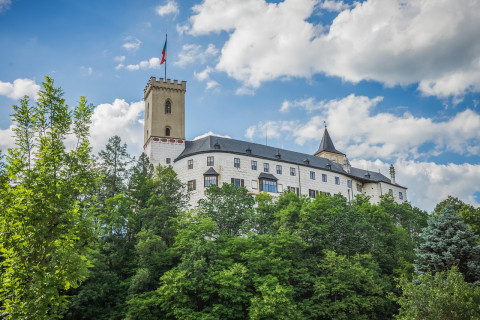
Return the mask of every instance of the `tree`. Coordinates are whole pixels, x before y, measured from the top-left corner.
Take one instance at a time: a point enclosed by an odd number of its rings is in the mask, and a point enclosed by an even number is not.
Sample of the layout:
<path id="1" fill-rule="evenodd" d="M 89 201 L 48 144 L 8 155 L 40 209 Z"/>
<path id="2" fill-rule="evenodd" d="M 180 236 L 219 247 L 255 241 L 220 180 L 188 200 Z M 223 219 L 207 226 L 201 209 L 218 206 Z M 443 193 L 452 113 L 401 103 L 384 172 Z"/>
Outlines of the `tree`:
<path id="1" fill-rule="evenodd" d="M 415 262 L 415 269 L 417 273 L 425 273 L 429 271 L 433 273 L 444 271 L 448 271 L 452 266 L 458 266 L 459 271 L 463 274 L 467 282 L 474 282 L 480 280 L 480 246 L 477 241 L 478 237 L 474 234 L 465 223 L 461 221 L 461 217 L 457 216 L 452 206 L 446 206 L 439 212 L 437 216 L 433 216 L 429 219 L 427 227 L 423 229 L 422 237 L 423 241 L 417 250 L 417 258 Z"/>
<path id="2" fill-rule="evenodd" d="M 127 152 L 127 147 L 126 143 L 122 143 L 121 139 L 117 134 L 109 139 L 105 149 L 99 152 L 102 170 L 105 176 L 104 179 L 104 187 L 105 187 L 107 196 L 112 197 L 116 194 L 125 191 L 125 182 L 127 171 L 127 167 L 131 160 L 130 156 Z"/>
<path id="3" fill-rule="evenodd" d="M 480 318 L 480 288 L 469 283 L 464 280 L 463 276 L 456 267 L 452 267 L 449 271 L 441 271 L 434 274 L 430 272 L 417 276 L 411 281 L 406 277 L 402 277 L 399 282 L 398 287 L 402 289 L 403 294 L 398 297 L 393 298 L 400 306 L 399 314 L 395 318 L 401 320 L 426 320 L 449 319 L 463 320 Z"/>
<path id="4" fill-rule="evenodd" d="M 379 268 L 370 255 L 356 255 L 350 258 L 345 256 L 339 255 L 332 251 L 325 251 L 325 256 L 320 265 L 322 273 L 316 281 L 314 286 L 315 292 L 315 305 L 313 306 L 320 318 L 329 319 L 384 319 L 384 315 L 380 316 L 388 301 L 385 296 L 388 288 L 388 281 L 382 279 Z"/>
<path id="5" fill-rule="evenodd" d="M 210 186 L 206 192 L 206 198 L 199 201 L 199 214 L 210 218 L 216 223 L 218 235 L 225 235 L 234 236 L 246 233 L 252 229 L 252 220 L 254 201 L 253 196 L 249 195 L 247 189 L 243 187 L 237 187 L 233 184 L 224 183 L 221 187 L 214 185 Z"/>
<path id="6" fill-rule="evenodd" d="M 476 235 L 480 237 L 480 208 L 476 208 L 471 205 L 466 204 L 462 201 L 455 197 L 449 196 L 437 205 L 434 210 L 434 213 L 437 214 L 445 207 L 449 205 L 452 206 L 455 211 L 471 229 Z"/>
<path id="7" fill-rule="evenodd" d="M 0 228 L 1 275 L 0 298 L 3 302 L 0 308 L 8 319 L 49 319 L 57 316 L 60 310 L 65 306 L 67 290 L 77 286 L 85 279 L 89 263 L 85 255 L 89 243 L 92 238 L 91 210 L 88 196 L 95 187 L 96 178 L 92 170 L 92 160 L 88 138 L 88 131 L 92 109 L 83 96 L 72 112 L 65 103 L 62 89 L 54 87 L 54 81 L 46 76 L 36 104 L 30 107 L 26 98 L 21 101 L 21 107 L 14 109 L 13 119 L 20 124 L 16 133 L 17 146 L 9 151 L 6 166 L 8 180 L 0 190 Z M 78 142 L 68 151 L 64 144 L 71 131 Z"/>

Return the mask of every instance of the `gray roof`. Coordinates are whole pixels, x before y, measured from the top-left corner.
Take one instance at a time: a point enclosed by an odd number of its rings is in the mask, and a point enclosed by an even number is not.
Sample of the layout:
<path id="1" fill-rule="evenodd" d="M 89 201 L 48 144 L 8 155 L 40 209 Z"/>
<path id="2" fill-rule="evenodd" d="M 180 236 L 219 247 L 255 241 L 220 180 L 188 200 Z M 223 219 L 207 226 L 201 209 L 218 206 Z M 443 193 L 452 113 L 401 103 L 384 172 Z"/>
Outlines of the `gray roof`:
<path id="1" fill-rule="evenodd" d="M 312 155 L 281 149 L 274 147 L 233 139 L 214 136 L 208 136 L 197 140 L 185 142 L 185 148 L 181 154 L 174 160 L 175 162 L 179 160 L 196 154 L 216 152 L 222 152 L 256 157 L 274 161 L 300 165 L 335 172 L 354 178 L 362 182 L 383 182 L 391 184 L 390 179 L 378 172 L 374 172 L 352 167 L 350 173 L 346 172 L 341 165 L 330 160 Z M 279 159 L 277 155 L 278 153 L 282 156 Z M 304 161 L 308 159 L 308 164 Z"/>
<path id="2" fill-rule="evenodd" d="M 203 174 L 206 175 L 220 175 L 211 167 Z"/>
<path id="3" fill-rule="evenodd" d="M 269 173 L 261 172 L 258 178 L 261 179 L 268 179 L 273 180 L 277 180 L 279 179 L 274 176 L 274 175 Z"/>
<path id="4" fill-rule="evenodd" d="M 324 133 L 318 150 L 317 150 L 315 154 L 317 154 L 323 151 L 325 151 L 340 154 L 344 155 L 345 154 L 335 149 L 333 142 L 330 136 L 326 127 L 325 128 Z"/>

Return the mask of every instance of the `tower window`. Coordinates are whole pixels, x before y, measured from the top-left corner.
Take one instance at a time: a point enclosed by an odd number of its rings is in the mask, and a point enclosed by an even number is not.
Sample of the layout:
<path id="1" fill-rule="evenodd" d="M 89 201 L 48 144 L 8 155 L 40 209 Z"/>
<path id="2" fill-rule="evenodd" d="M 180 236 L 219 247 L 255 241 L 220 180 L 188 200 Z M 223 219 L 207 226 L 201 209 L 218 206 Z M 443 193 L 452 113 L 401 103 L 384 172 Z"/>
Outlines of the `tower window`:
<path id="1" fill-rule="evenodd" d="M 165 114 L 171 114 L 171 104 L 170 100 L 167 100 L 165 104 Z"/>
<path id="2" fill-rule="evenodd" d="M 147 108 L 146 117 L 148 120 L 149 114 L 149 103 L 147 103 Z"/>
<path id="3" fill-rule="evenodd" d="M 165 136 L 170 136 L 170 128 L 167 127 L 165 130 Z"/>

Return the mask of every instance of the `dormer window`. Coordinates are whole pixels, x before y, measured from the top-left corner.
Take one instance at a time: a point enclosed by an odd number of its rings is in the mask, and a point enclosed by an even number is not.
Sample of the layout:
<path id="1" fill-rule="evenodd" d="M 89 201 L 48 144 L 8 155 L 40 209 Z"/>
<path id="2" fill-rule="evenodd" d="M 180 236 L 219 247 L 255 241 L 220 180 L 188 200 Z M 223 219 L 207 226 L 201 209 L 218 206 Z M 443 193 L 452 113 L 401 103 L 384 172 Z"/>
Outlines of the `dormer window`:
<path id="1" fill-rule="evenodd" d="M 165 104 L 165 114 L 171 114 L 171 104 L 170 100 L 167 100 Z"/>

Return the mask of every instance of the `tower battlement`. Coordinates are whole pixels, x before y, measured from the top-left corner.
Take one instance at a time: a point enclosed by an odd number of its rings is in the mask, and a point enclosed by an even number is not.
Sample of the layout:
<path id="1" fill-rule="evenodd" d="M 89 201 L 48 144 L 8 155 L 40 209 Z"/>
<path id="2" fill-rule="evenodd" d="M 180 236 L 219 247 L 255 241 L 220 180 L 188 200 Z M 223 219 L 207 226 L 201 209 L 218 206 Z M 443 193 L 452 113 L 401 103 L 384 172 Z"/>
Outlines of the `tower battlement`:
<path id="1" fill-rule="evenodd" d="M 165 80 L 163 78 L 159 78 L 157 82 L 156 77 L 152 76 L 149 80 L 144 90 L 144 99 L 148 96 L 149 92 L 154 88 L 168 89 L 173 90 L 179 90 L 185 92 L 186 92 L 186 81 L 177 82 L 179 81 L 174 79 L 172 83 L 170 78 Z"/>

